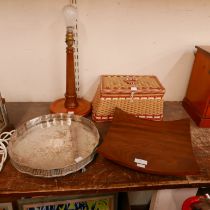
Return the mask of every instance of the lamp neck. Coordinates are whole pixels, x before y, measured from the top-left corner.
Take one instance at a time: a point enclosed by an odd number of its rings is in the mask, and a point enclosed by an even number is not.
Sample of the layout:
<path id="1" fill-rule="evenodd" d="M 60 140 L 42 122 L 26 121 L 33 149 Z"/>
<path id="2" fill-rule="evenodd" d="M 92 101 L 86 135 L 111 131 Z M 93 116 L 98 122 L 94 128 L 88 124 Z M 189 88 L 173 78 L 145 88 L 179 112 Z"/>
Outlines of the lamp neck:
<path id="1" fill-rule="evenodd" d="M 74 41 L 74 37 L 73 30 L 69 31 L 70 30 L 67 30 L 66 35 L 66 40 L 65 41 L 67 45 L 67 48 L 72 48 Z"/>
<path id="2" fill-rule="evenodd" d="M 67 30 L 66 37 L 66 45 L 67 43 L 66 52 L 66 86 L 65 101 L 64 105 L 66 109 L 69 109 L 76 108 L 78 105 L 76 91 L 75 82 L 75 78 L 74 59 L 74 47 L 73 49 L 74 37 L 73 30 L 69 31 L 70 30 Z"/>

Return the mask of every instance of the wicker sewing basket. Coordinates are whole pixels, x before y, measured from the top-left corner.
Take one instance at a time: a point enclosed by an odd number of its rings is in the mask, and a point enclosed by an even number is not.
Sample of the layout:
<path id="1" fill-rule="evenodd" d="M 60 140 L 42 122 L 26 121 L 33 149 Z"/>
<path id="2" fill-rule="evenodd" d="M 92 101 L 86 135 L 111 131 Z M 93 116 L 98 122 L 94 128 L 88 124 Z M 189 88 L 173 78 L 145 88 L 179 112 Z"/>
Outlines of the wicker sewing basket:
<path id="1" fill-rule="evenodd" d="M 164 88 L 159 81 L 156 76 L 149 76 L 127 75 L 102 75 L 100 83 L 93 100 L 92 109 L 92 119 L 97 122 L 101 122 L 105 121 L 112 120 L 115 107 L 117 107 L 135 116 L 142 118 L 154 120 L 162 120 L 163 116 L 163 97 L 165 92 Z"/>

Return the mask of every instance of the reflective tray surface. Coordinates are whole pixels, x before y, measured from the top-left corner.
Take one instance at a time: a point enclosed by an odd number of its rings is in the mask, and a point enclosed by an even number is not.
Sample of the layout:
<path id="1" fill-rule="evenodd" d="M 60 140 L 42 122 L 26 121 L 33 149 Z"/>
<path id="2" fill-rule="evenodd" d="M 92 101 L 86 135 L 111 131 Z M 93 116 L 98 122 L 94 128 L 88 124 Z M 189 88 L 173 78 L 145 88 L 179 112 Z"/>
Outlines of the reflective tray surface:
<path id="1" fill-rule="evenodd" d="M 17 128 L 10 141 L 8 146 L 8 150 L 12 164 L 18 171 L 35 176 L 48 177 L 52 177 L 63 176 L 78 171 L 93 160 L 94 156 L 95 150 L 99 142 L 99 136 L 98 131 L 93 122 L 83 117 L 71 114 L 51 114 L 38 117 L 29 121 Z"/>

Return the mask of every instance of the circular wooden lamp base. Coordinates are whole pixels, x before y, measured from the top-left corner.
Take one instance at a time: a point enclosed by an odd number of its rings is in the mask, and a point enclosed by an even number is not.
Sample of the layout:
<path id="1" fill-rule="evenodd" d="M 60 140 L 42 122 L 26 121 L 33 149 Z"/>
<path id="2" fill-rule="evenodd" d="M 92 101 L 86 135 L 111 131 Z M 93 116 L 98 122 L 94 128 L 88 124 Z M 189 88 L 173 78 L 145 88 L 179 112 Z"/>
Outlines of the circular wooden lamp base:
<path id="1" fill-rule="evenodd" d="M 91 103 L 86 100 L 81 98 L 77 98 L 77 100 L 78 106 L 75 108 L 66 109 L 64 105 L 65 99 L 64 97 L 53 102 L 50 106 L 50 112 L 53 113 L 63 113 L 74 112 L 74 114 L 82 116 L 85 116 L 89 114 L 91 110 Z"/>

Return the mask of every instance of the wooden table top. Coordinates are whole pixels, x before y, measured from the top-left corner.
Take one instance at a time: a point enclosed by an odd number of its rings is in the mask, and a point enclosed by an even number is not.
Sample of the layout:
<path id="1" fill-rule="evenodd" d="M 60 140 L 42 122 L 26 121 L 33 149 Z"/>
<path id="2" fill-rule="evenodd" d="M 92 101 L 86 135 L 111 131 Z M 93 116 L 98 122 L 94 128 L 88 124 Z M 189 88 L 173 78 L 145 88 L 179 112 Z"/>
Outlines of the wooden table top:
<path id="1" fill-rule="evenodd" d="M 210 185 L 210 166 L 209 162 L 210 158 L 210 138 L 210 129 L 206 128 L 199 128 L 191 121 L 192 140 L 193 148 L 197 160 L 202 172 L 200 176 L 185 176 L 181 177 L 169 176 L 164 176 L 147 174 L 135 171 L 116 164 L 110 161 L 105 159 L 99 155 L 96 155 L 95 159 L 86 167 L 86 171 L 82 173 L 81 171 L 63 177 L 55 178 L 39 178 L 18 172 L 11 164 L 8 159 L 0 175 L 0 197 L 5 196 L 20 196 L 63 194 L 76 194 L 99 193 L 141 190 L 157 189 L 176 188 L 191 187 L 206 186 Z M 7 108 L 10 120 L 13 125 L 17 126 L 30 119 L 37 116 L 49 113 L 49 103 L 18 103 L 7 103 Z M 180 119 L 188 117 L 186 113 L 179 102 L 165 102 L 164 107 L 164 120 L 171 120 Z M 110 123 L 95 123 L 103 139 L 109 127 Z"/>

